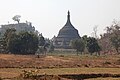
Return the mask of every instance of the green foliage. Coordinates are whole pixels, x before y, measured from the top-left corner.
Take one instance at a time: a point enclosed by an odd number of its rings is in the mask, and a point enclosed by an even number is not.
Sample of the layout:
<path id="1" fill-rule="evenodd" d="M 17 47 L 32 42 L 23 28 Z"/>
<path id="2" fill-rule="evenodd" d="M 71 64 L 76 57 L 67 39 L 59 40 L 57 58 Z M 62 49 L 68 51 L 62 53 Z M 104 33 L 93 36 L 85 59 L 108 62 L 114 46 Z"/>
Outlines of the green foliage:
<path id="1" fill-rule="evenodd" d="M 15 36 L 10 40 L 9 47 L 9 52 L 17 54 L 35 54 L 36 50 L 37 52 L 38 46 L 38 35 L 37 37 L 34 33 L 30 32 L 31 33 L 27 32 L 20 32 L 19 34 Z"/>
<path id="2" fill-rule="evenodd" d="M 112 44 L 115 48 L 117 52 L 118 53 L 119 53 L 120 41 L 120 35 L 115 35 L 113 36 L 112 36 L 110 40 L 111 40 Z"/>
<path id="3" fill-rule="evenodd" d="M 87 40 L 87 48 L 88 50 L 91 54 L 92 56 L 92 53 L 96 52 L 100 53 L 99 52 L 101 49 L 96 39 L 92 37 L 89 37 Z"/>
<path id="4" fill-rule="evenodd" d="M 76 49 L 77 52 L 82 52 L 80 53 L 84 52 L 85 49 L 87 49 L 89 53 L 90 52 L 92 56 L 92 53 L 97 52 L 100 56 L 100 53 L 99 53 L 101 49 L 96 39 L 92 37 L 87 37 L 86 35 L 84 36 L 80 39 L 78 39 L 71 41 L 71 44 L 74 49 Z"/>
<path id="5" fill-rule="evenodd" d="M 16 15 L 12 18 L 15 22 L 16 20 L 19 24 L 20 20 L 20 17 L 22 16 L 18 15 Z"/>
<path id="6" fill-rule="evenodd" d="M 72 41 L 71 40 L 71 44 L 74 49 L 76 49 L 77 52 L 82 52 L 80 53 L 84 52 L 85 47 L 85 43 L 84 43 L 83 39 L 76 39 Z"/>
<path id="7" fill-rule="evenodd" d="M 3 39 L 1 39 L 0 43 L 0 47 L 2 47 L 2 49 L 1 50 L 5 52 L 3 53 L 7 53 L 22 54 L 33 54 L 37 51 L 38 47 L 38 36 L 31 32 L 21 32 L 17 34 L 17 33 L 14 32 L 17 30 L 13 29 L 7 29 L 3 37 Z"/>
<path id="8" fill-rule="evenodd" d="M 81 38 L 83 39 L 85 43 L 87 43 L 87 39 L 88 39 L 87 35 L 85 35 Z"/>
<path id="9" fill-rule="evenodd" d="M 45 54 L 46 56 L 47 48 L 49 48 L 49 43 L 45 43 L 44 46 L 39 46 L 37 52 L 36 51 L 37 55 L 41 54 Z"/>
<path id="10" fill-rule="evenodd" d="M 120 26 L 117 24 L 113 26 L 111 26 L 111 30 L 112 32 L 110 38 L 111 43 L 112 41 L 112 44 L 116 50 L 119 55 L 120 42 Z"/>
<path id="11" fill-rule="evenodd" d="M 49 39 L 45 39 L 42 35 L 43 34 L 39 34 L 39 42 L 38 47 L 39 45 L 37 52 L 36 52 L 39 57 L 39 54 L 43 54 L 46 55 L 46 52 L 50 50 L 50 47 L 49 49 L 51 42 L 50 44 L 50 40 Z"/>
<path id="12" fill-rule="evenodd" d="M 1 46 L 2 52 L 7 53 L 9 52 L 9 44 L 11 39 L 16 35 L 15 31 L 17 31 L 13 28 L 9 29 L 7 29 L 2 39 L 1 40 L 1 44 L 0 42 Z"/>
<path id="13" fill-rule="evenodd" d="M 37 55 L 42 54 L 46 53 L 45 52 L 45 48 L 43 46 L 39 46 L 37 52 L 36 51 Z"/>
<path id="14" fill-rule="evenodd" d="M 43 36 L 42 35 L 41 33 L 39 36 L 39 46 L 44 46 L 45 44 L 45 40 Z"/>
<path id="15" fill-rule="evenodd" d="M 49 52 L 55 51 L 54 50 L 54 46 L 51 42 L 49 46 Z"/>
<path id="16" fill-rule="evenodd" d="M 6 51 L 6 44 L 4 39 L 2 38 L 0 38 L 0 53 L 5 53 Z"/>

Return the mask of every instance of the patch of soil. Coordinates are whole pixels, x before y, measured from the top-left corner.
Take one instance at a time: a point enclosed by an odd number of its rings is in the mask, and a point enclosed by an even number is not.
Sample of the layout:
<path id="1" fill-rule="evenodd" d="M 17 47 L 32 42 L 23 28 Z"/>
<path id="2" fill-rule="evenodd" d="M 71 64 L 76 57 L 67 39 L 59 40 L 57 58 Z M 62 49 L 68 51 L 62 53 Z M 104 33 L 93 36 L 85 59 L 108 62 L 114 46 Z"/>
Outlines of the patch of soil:
<path id="1" fill-rule="evenodd" d="M 23 78 L 19 77 L 22 78 L 19 80 L 81 80 L 93 78 L 100 78 L 98 77 L 104 78 L 109 77 L 116 78 L 120 78 L 120 74 L 64 74 L 66 75 L 62 74 L 64 75 L 40 75 L 34 76 L 27 78 Z M 14 80 L 13 78 L 12 80 Z"/>
<path id="2" fill-rule="evenodd" d="M 35 55 L 21 55 L 5 54 L 0 54 L 0 68 L 35 68 L 39 69 L 44 68 L 69 68 L 84 67 L 93 67 L 91 68 L 98 67 L 107 67 L 111 68 L 115 67 L 113 68 L 118 67 L 116 68 L 120 67 L 119 60 L 114 58 L 117 58 L 115 57 L 111 57 L 110 59 L 104 58 L 96 58 L 92 57 L 94 58 L 86 57 L 80 58 L 79 56 L 71 57 L 66 57 L 62 56 L 64 57 L 52 56 L 45 56 L 38 58 L 37 59 Z"/>

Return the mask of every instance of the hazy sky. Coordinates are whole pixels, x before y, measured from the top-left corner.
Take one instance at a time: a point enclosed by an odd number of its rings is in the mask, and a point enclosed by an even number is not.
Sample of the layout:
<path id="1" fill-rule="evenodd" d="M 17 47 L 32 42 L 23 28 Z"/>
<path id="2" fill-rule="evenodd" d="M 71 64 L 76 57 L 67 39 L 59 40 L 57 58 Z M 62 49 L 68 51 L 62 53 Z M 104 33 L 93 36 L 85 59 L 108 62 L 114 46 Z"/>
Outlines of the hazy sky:
<path id="1" fill-rule="evenodd" d="M 98 25 L 98 34 L 100 34 L 104 32 L 105 27 L 111 25 L 114 18 L 115 19 L 119 21 L 120 21 L 120 0 L 0 0 L 0 25 L 3 24 L 7 24 L 9 20 L 10 23 L 15 23 L 12 19 L 13 16 L 16 15 L 21 15 L 21 22 L 25 22 L 26 20 L 32 22 L 33 26 L 35 26 L 36 30 L 37 30 L 44 35 L 42 36 L 48 37 L 46 38 L 51 38 L 55 35 L 57 36 L 59 31 L 64 25 L 66 23 L 67 17 L 67 11 L 70 10 L 71 17 L 71 21 L 75 28 L 78 29 L 79 33 L 81 36 L 86 34 L 87 35 L 91 35 L 91 34 L 93 31 L 93 27 L 96 25 Z"/>

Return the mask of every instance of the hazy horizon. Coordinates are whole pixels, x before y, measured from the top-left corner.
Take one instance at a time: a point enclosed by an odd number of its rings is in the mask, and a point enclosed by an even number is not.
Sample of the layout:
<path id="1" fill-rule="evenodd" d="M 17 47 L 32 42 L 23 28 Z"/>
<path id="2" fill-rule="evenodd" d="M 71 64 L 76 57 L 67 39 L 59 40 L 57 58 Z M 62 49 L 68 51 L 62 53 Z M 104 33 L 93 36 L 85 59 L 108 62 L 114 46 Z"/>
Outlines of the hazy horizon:
<path id="1" fill-rule="evenodd" d="M 65 24 L 67 20 L 67 14 L 68 10 L 70 11 L 71 21 L 71 22 L 75 28 L 79 31 L 80 36 L 87 35 L 91 35 L 91 34 L 93 31 L 93 27 L 96 25 L 98 25 L 98 35 L 103 33 L 106 26 L 107 26 L 111 25 L 113 20 L 115 19 L 118 21 L 120 21 L 120 4 L 119 6 L 120 0 L 0 0 L 0 25 L 6 24 L 10 23 L 17 23 L 12 20 L 13 15 L 14 16 L 17 15 L 21 15 L 21 21 L 19 22 L 25 22 L 26 20 L 33 23 L 32 24 L 34 27 L 35 25 L 36 30 L 43 34 L 44 37 L 48 38 L 52 38 L 54 35 L 57 36 L 59 31 Z"/>

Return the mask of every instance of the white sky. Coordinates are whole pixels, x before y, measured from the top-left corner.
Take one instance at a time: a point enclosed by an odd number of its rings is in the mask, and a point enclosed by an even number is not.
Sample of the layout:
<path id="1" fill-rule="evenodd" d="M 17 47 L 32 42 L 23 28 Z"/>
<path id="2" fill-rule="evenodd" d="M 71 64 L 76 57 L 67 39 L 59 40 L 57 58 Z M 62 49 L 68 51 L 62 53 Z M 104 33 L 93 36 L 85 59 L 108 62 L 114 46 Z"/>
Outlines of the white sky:
<path id="1" fill-rule="evenodd" d="M 96 25 L 98 25 L 98 35 L 104 32 L 105 27 L 111 25 L 113 20 L 115 19 L 118 21 L 120 21 L 120 0 L 0 0 L 0 25 L 9 23 L 8 22 L 8 21 L 11 23 L 15 23 L 12 19 L 13 16 L 16 15 L 21 15 L 21 22 L 25 22 L 26 20 L 32 22 L 33 26 L 35 26 L 36 30 L 43 34 L 44 37 L 51 38 L 55 35 L 57 36 L 59 31 L 64 25 L 66 23 L 67 15 L 67 11 L 70 10 L 71 17 L 71 21 L 75 28 L 78 29 L 80 36 L 87 35 L 91 35 L 91 34 L 93 31 L 93 27 Z"/>

